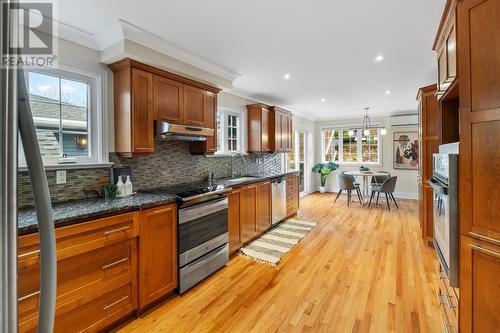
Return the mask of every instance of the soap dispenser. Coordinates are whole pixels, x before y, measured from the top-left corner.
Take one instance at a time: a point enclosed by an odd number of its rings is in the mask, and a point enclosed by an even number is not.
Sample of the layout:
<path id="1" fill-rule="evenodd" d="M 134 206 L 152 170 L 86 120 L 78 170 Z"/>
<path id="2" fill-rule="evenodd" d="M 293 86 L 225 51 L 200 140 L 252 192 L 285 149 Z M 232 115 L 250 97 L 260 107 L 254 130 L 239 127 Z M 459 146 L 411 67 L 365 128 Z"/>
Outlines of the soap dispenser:
<path id="1" fill-rule="evenodd" d="M 132 195 L 133 191 L 133 185 L 130 179 L 130 175 L 127 175 L 127 178 L 125 184 L 125 195 L 128 196 Z"/>
<path id="2" fill-rule="evenodd" d="M 125 196 L 125 185 L 122 179 L 122 175 L 118 176 L 118 180 L 116 185 L 117 187 L 117 196 L 121 197 Z"/>

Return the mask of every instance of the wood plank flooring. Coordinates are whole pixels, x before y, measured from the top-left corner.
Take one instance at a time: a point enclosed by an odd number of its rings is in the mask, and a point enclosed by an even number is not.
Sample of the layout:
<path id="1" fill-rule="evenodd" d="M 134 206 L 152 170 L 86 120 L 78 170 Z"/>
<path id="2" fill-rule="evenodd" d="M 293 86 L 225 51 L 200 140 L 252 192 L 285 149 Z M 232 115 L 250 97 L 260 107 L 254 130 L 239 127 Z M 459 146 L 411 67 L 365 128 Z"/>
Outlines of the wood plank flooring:
<path id="1" fill-rule="evenodd" d="M 424 244 L 420 237 L 416 201 L 399 199 L 400 209 L 389 212 L 381 206 L 369 209 L 354 203 L 348 209 L 344 195 L 333 205 L 334 194 L 314 194 L 302 198 L 299 219 L 318 222 L 317 227 L 286 255 L 276 268 L 237 256 L 231 259 L 227 266 L 182 296 L 174 296 L 139 318 L 128 322 L 120 328 L 120 332 L 382 332 L 442 332 L 442 320 L 439 315 L 435 294 L 438 282 L 434 271 L 438 264 L 433 249 Z"/>

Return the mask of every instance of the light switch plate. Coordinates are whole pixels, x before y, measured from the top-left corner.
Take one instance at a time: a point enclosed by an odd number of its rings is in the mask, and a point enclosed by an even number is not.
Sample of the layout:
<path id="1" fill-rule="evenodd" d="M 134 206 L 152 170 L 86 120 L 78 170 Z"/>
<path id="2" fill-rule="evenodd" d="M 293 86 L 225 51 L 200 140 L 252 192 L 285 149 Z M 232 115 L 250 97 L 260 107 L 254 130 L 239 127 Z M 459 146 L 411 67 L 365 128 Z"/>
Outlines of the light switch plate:
<path id="1" fill-rule="evenodd" d="M 57 170 L 56 173 L 56 184 L 65 184 L 66 182 L 66 170 Z"/>

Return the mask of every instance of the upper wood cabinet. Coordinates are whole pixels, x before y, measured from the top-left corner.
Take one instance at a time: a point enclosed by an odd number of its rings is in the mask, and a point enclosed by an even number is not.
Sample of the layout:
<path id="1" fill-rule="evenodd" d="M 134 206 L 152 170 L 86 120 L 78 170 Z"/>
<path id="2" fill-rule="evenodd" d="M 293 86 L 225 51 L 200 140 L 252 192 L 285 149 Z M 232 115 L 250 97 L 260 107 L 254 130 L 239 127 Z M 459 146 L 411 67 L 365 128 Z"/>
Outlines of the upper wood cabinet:
<path id="1" fill-rule="evenodd" d="M 179 124 L 183 124 L 184 120 L 184 85 L 181 83 L 158 75 L 154 75 L 154 119 L 166 120 L 172 123 Z"/>
<path id="2" fill-rule="evenodd" d="M 152 153 L 154 149 L 154 142 L 155 122 L 164 120 L 176 124 L 211 128 L 215 129 L 215 124 L 217 105 L 217 95 L 220 89 L 126 58 L 109 66 L 114 73 L 115 150 L 118 154 L 124 156 L 132 156 Z M 216 151 L 216 135 L 200 145 L 192 145 L 192 153 L 212 153 Z"/>
<path id="3" fill-rule="evenodd" d="M 457 77 L 457 50 L 456 27 L 456 0 L 450 0 L 447 4 L 435 41 L 433 47 L 437 54 L 438 74 L 438 99 L 445 95 L 447 91 Z"/>
<path id="4" fill-rule="evenodd" d="M 139 249 L 140 261 L 139 307 L 142 309 L 163 296 L 174 290 L 177 286 L 177 212 L 176 203 L 164 206 L 158 207 L 146 210 L 141 212 L 140 231 L 140 245 Z"/>
<path id="5" fill-rule="evenodd" d="M 248 119 L 248 152 L 287 152 L 291 151 L 292 114 L 286 110 L 276 107 L 272 107 L 262 104 L 247 105 Z"/>

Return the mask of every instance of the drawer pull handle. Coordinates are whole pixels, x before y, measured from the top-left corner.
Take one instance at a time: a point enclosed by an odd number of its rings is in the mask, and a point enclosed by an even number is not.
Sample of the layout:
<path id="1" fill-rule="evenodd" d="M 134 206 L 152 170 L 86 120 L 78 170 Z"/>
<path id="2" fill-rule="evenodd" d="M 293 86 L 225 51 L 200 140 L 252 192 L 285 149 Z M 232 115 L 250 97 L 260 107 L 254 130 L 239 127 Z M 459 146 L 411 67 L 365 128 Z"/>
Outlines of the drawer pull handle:
<path id="1" fill-rule="evenodd" d="M 456 307 L 451 300 L 451 298 L 449 294 L 447 293 L 443 296 L 445 296 L 445 300 L 446 304 L 450 310 L 451 309 L 452 309 Z"/>
<path id="2" fill-rule="evenodd" d="M 104 232 L 104 235 L 107 236 L 111 234 L 121 232 L 125 232 L 131 228 L 128 224 L 127 226 L 126 226 L 119 228 L 107 231 Z"/>
<path id="3" fill-rule="evenodd" d="M 119 264 L 124 262 L 128 261 L 129 258 L 127 257 L 125 257 L 123 258 L 111 263 L 103 265 L 102 268 L 104 270 Z"/>
<path id="4" fill-rule="evenodd" d="M 119 299 L 107 305 L 105 305 L 103 306 L 103 310 L 107 310 L 112 307 L 119 303 L 124 301 L 124 300 L 128 299 L 129 296 L 124 296 Z"/>
<path id="5" fill-rule="evenodd" d="M 500 253 L 493 251 L 478 245 L 470 244 L 469 245 L 470 247 L 477 250 L 482 252 L 485 253 L 498 257 L 500 257 Z"/>
<path id="6" fill-rule="evenodd" d="M 32 293 L 19 298 L 18 297 L 18 302 L 21 302 L 31 298 L 39 295 L 40 294 L 40 290 L 37 291 Z"/>

